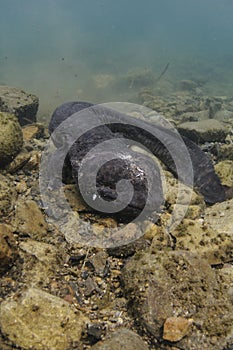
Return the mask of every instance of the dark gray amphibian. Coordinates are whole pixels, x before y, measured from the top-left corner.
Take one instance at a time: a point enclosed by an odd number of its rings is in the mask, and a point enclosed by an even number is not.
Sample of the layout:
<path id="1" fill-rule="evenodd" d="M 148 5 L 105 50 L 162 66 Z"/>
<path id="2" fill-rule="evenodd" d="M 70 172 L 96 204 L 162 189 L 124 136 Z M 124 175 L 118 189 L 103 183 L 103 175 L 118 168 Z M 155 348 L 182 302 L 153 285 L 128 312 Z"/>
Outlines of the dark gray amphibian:
<path id="1" fill-rule="evenodd" d="M 202 151 L 200 147 L 185 137 L 180 141 L 180 136 L 174 131 L 159 125 L 154 125 L 108 108 L 101 105 L 95 106 L 87 102 L 67 102 L 58 107 L 54 112 L 49 123 L 49 129 L 50 135 L 64 121 L 73 114 L 85 109 L 92 110 L 93 117 L 102 121 L 105 125 L 95 127 L 86 132 L 74 143 L 70 141 L 68 136 L 61 133 L 53 140 L 58 149 L 56 156 L 57 162 L 60 156 L 64 159 L 64 146 L 70 142 L 68 156 L 72 169 L 73 176 L 77 184 L 79 184 L 80 174 L 80 165 L 84 156 L 88 156 L 88 152 L 100 143 L 117 138 L 115 146 L 116 158 L 110 160 L 100 167 L 109 151 L 107 147 L 90 159 L 94 170 L 99 169 L 96 179 L 96 184 L 99 196 L 110 202 L 119 196 L 119 190 L 115 187 L 119 180 L 125 179 L 130 181 L 134 188 L 132 200 L 126 207 L 117 214 L 121 217 L 136 217 L 148 202 L 150 211 L 159 210 L 163 200 L 162 186 L 159 168 L 148 156 L 134 152 L 128 147 L 128 138 L 144 146 L 166 165 L 168 169 L 186 184 L 192 185 L 191 171 L 185 164 L 184 150 L 182 147 L 186 146 L 190 157 L 193 171 L 193 183 L 208 204 L 225 201 L 225 190 L 215 172 L 211 161 L 207 155 Z M 80 125 L 86 121 L 82 113 L 78 113 L 74 118 L 80 118 Z M 175 162 L 168 149 L 173 149 L 178 156 Z M 89 195 L 90 202 L 96 200 L 96 196 L 91 193 Z M 84 174 L 86 183 L 88 188 L 89 175 Z M 150 177 L 152 192 L 148 187 L 148 175 Z M 182 171 L 177 175 L 177 163 Z M 122 197 L 124 203 L 124 192 L 122 188 Z"/>

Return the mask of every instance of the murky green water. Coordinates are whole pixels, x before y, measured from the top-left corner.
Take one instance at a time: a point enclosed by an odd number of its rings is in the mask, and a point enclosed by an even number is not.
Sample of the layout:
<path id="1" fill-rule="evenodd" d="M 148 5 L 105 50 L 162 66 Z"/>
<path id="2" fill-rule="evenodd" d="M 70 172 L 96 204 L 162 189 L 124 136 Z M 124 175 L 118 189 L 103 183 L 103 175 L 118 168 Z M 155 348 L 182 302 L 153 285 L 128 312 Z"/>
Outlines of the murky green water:
<path id="1" fill-rule="evenodd" d="M 233 95 L 233 0 L 144 0 L 114 0 L 0 0 L 0 30 L 1 34 L 0 57 L 0 83 L 20 87 L 38 95 L 40 99 L 40 116 L 47 115 L 56 106 L 66 100 L 89 100 L 94 102 L 125 101 L 133 100 L 142 87 L 150 86 L 149 76 L 158 77 L 164 69 L 167 63 L 171 63 L 162 79 L 173 84 L 183 79 L 190 79 L 199 83 L 204 92 L 214 95 Z M 137 80 L 137 75 L 146 77 Z M 161 93 L 167 92 L 164 87 Z"/>

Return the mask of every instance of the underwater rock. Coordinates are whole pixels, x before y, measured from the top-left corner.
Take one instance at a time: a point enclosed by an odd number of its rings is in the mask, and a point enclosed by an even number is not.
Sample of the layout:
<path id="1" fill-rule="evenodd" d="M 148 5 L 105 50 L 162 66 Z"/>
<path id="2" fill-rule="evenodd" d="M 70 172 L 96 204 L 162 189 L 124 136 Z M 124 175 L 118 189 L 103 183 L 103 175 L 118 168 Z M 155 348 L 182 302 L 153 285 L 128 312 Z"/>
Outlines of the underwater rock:
<path id="1" fill-rule="evenodd" d="M 180 115 L 180 117 L 181 123 L 192 122 L 196 122 L 202 120 L 208 119 L 209 115 L 209 111 L 207 110 L 200 110 L 202 111 L 192 112 L 186 112 Z"/>
<path id="2" fill-rule="evenodd" d="M 23 137 L 21 128 L 15 116 L 11 114 L 4 112 L 0 112 L 0 131 L 1 129 L 0 136 L 0 168 L 2 168 L 12 161 L 14 157 L 18 154 L 22 147 L 23 143 Z"/>
<path id="3" fill-rule="evenodd" d="M 179 225 L 170 230 L 176 242 L 175 245 L 176 249 L 189 251 L 197 254 L 211 265 L 218 265 L 232 261 L 233 257 L 233 239 L 232 241 L 233 228 L 232 224 L 233 220 L 233 199 L 222 203 L 219 203 L 207 208 L 204 207 L 201 203 L 189 206 L 184 219 L 180 223 Z M 167 213 L 163 213 L 160 218 L 163 227 L 154 224 L 151 228 L 150 236 L 152 241 L 152 245 L 153 249 L 158 249 L 167 245 L 167 233 L 165 229 L 169 225 L 170 215 Z M 177 217 L 179 220 L 179 207 L 181 207 L 181 219 L 182 217 L 182 205 L 178 205 L 176 209 L 176 216 L 173 215 L 173 221 Z"/>
<path id="4" fill-rule="evenodd" d="M 117 350 L 121 349 L 134 350 L 148 350 L 148 348 L 146 344 L 138 334 L 126 328 L 121 328 L 113 333 L 109 338 L 104 340 L 104 341 L 98 343 L 91 348 L 94 350 Z"/>
<path id="5" fill-rule="evenodd" d="M 198 86 L 199 85 L 195 82 L 191 80 L 181 80 L 179 84 L 181 89 L 181 90 L 190 91 L 192 92 L 195 91 L 195 90 Z"/>
<path id="6" fill-rule="evenodd" d="M 232 233 L 228 230 L 232 224 L 232 214 L 230 209 L 227 210 L 226 215 L 230 219 L 222 218 L 227 220 L 225 224 L 221 219 L 222 230 L 216 230 L 215 218 L 217 215 L 217 219 L 224 211 L 216 211 L 215 205 L 212 207 L 207 209 L 204 215 L 204 219 L 198 218 L 194 220 L 188 219 L 184 219 L 175 229 L 172 234 L 176 239 L 176 249 L 188 250 L 189 251 L 198 254 L 198 256 L 206 260 L 211 265 L 217 265 L 233 260 L 233 246 Z M 152 242 L 157 245 L 156 239 Z"/>
<path id="7" fill-rule="evenodd" d="M 218 158 L 221 159 L 225 159 L 232 160 L 233 162 L 233 143 L 229 144 L 226 144 L 220 145 L 218 154 Z"/>
<path id="8" fill-rule="evenodd" d="M 25 277 L 25 284 L 36 286 L 41 288 L 48 285 L 53 277 L 58 265 L 59 261 L 59 253 L 54 245 L 30 239 L 27 239 L 19 244 L 20 250 L 20 254 L 23 259 L 23 273 Z"/>
<path id="9" fill-rule="evenodd" d="M 202 120 L 194 122 L 186 122 L 178 125 L 178 131 L 183 135 L 197 143 L 212 142 L 223 142 L 228 132 L 225 126 L 225 125 L 218 121 L 213 119 L 204 119 L 206 120 Z"/>
<path id="10" fill-rule="evenodd" d="M 27 162 L 29 161 L 30 157 L 30 152 L 28 152 L 24 150 L 22 150 L 7 167 L 7 172 L 11 173 L 12 174 L 16 173 L 19 170 L 24 167 Z"/>
<path id="11" fill-rule="evenodd" d="M 103 251 L 99 251 L 101 252 L 97 252 L 93 257 L 91 257 L 88 261 L 92 266 L 95 272 L 95 274 L 101 277 L 103 277 L 107 275 L 109 270 L 108 266 L 108 262 L 107 257 L 108 259 L 108 254 Z"/>
<path id="12" fill-rule="evenodd" d="M 224 264 L 222 268 L 217 271 L 216 270 L 219 280 L 220 280 L 223 287 L 226 291 L 233 305 L 233 266 L 230 262 L 229 264 Z"/>
<path id="13" fill-rule="evenodd" d="M 24 170 L 29 171 L 34 170 L 38 168 L 39 168 L 41 156 L 41 152 L 36 150 L 31 152 L 30 151 L 30 156 L 27 162 L 23 167 Z"/>
<path id="14" fill-rule="evenodd" d="M 183 317 L 170 317 L 168 318 L 167 318 L 164 324 L 163 331 L 163 339 L 173 342 L 176 342 L 180 340 L 187 335 L 190 329 L 193 322 L 193 320 L 191 319 L 187 319 Z"/>
<path id="15" fill-rule="evenodd" d="M 208 224 L 212 225 L 211 226 L 219 237 L 223 237 L 222 238 L 223 241 L 228 235 L 230 240 L 231 238 L 231 249 L 229 245 L 229 248 L 228 253 L 231 254 L 231 261 L 233 258 L 233 238 L 232 240 L 233 232 L 233 199 L 227 201 L 213 205 L 212 207 L 206 208 L 205 213 L 205 220 Z M 227 261 L 230 261 L 230 257 L 229 260 Z"/>
<path id="16" fill-rule="evenodd" d="M 10 298 L 3 301 L 0 307 L 0 325 L 2 333 L 18 347 L 28 350 L 33 348 L 39 350 L 49 349 L 52 350 L 66 350 L 71 349 L 73 342 L 79 342 L 83 331 L 88 319 L 82 312 L 74 308 L 63 300 L 39 289 L 33 288 L 29 288 L 21 295 L 15 295 L 14 299 Z"/>
<path id="17" fill-rule="evenodd" d="M 189 333 L 175 344 L 178 348 L 194 350 L 216 350 L 223 349 L 226 344 L 226 337 L 232 333 L 233 311 L 233 306 L 227 294 L 224 294 L 222 287 L 218 280 L 215 272 L 206 261 L 194 253 L 182 251 L 157 251 L 144 252 L 138 253 L 127 262 L 123 270 L 123 276 L 124 290 L 129 302 L 130 309 L 139 326 L 142 331 L 146 331 L 151 335 L 155 337 L 155 341 L 162 341 L 161 329 L 164 325 L 165 321 L 170 317 L 181 317 L 194 320 Z"/>
<path id="18" fill-rule="evenodd" d="M 45 129 L 43 125 L 36 123 L 38 124 L 34 124 L 26 125 L 22 128 L 23 136 L 24 141 L 28 142 L 35 138 L 38 139 L 43 137 Z"/>
<path id="19" fill-rule="evenodd" d="M 163 171 L 164 179 L 164 188 L 165 186 L 164 194 L 166 202 L 169 206 L 180 204 L 178 205 L 186 205 L 188 201 L 190 201 L 189 205 L 195 205 L 197 204 L 201 207 L 205 206 L 203 196 L 197 192 L 195 192 L 195 188 L 191 190 L 189 186 L 183 185 L 181 189 L 179 181 L 171 174 L 167 170 Z M 179 203 L 177 203 L 177 199 L 178 191 L 180 194 Z"/>
<path id="20" fill-rule="evenodd" d="M 26 240 L 20 243 L 20 248 L 28 254 L 31 255 L 39 261 L 50 266 L 55 265 L 57 262 L 57 255 L 58 253 L 54 245 L 42 242 L 39 242 L 35 240 L 29 239 Z"/>
<path id="21" fill-rule="evenodd" d="M 87 211 L 88 211 L 88 208 L 77 188 L 77 186 L 72 184 L 66 184 L 68 185 L 64 185 L 64 192 L 67 200 L 72 209 L 73 210 L 78 212 Z"/>
<path id="22" fill-rule="evenodd" d="M 17 251 L 16 242 L 10 227 L 4 224 L 0 224 L 0 275 L 6 271 L 11 267 L 11 265 L 17 257 L 18 255 Z"/>
<path id="23" fill-rule="evenodd" d="M 216 113 L 214 116 L 215 119 L 224 121 L 229 120 L 233 118 L 233 112 L 228 110 L 222 109 L 224 110 L 221 110 L 217 112 Z"/>
<path id="24" fill-rule="evenodd" d="M 11 181 L 4 176 L 0 174 L 0 218 L 5 216 L 9 214 L 14 205 L 15 200 L 16 196 L 15 188 L 12 185 Z"/>
<path id="25" fill-rule="evenodd" d="M 17 202 L 15 215 L 14 222 L 15 229 L 19 232 L 26 234 L 35 239 L 40 239 L 46 235 L 48 226 L 41 211 L 38 206 L 36 202 L 32 200 L 24 200 L 22 199 Z"/>
<path id="26" fill-rule="evenodd" d="M 218 175 L 220 179 L 222 184 L 229 187 L 233 187 L 233 160 L 225 160 L 220 162 L 215 165 L 215 170 Z"/>
<path id="27" fill-rule="evenodd" d="M 7 112 L 14 114 L 17 118 L 21 126 L 29 123 L 36 122 L 36 116 L 39 104 L 39 100 L 37 96 L 27 93 L 20 89 L 14 87 L 4 86 L 0 86 L 0 111 Z"/>

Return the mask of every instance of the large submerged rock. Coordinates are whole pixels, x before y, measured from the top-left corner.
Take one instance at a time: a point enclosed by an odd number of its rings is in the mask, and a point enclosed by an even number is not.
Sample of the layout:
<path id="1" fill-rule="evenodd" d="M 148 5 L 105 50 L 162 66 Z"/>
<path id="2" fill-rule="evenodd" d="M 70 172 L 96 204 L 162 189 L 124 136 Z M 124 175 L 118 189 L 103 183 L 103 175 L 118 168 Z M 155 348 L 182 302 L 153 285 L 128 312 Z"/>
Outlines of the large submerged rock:
<path id="1" fill-rule="evenodd" d="M 29 123 L 36 122 L 36 116 L 39 104 L 39 100 L 37 96 L 27 93 L 20 89 L 13 87 L 4 86 L 0 86 L 0 111 L 7 112 L 14 114 L 18 119 L 20 125 L 24 125 Z"/>
<path id="2" fill-rule="evenodd" d="M 210 142 L 214 142 L 218 141 L 223 143 L 228 132 L 224 124 L 214 119 L 206 119 L 204 120 L 197 121 L 191 122 L 186 122 L 178 125 L 178 129 L 181 134 L 189 138 L 195 142 L 198 143 Z"/>
<path id="3" fill-rule="evenodd" d="M 218 350 L 223 349 L 226 344 L 226 339 L 233 336 L 233 306 L 228 295 L 223 291 L 216 272 L 212 269 L 205 259 L 200 258 L 196 253 L 181 251 L 155 251 L 138 253 L 131 259 L 126 264 L 123 271 L 123 278 L 125 293 L 129 301 L 130 309 L 142 328 L 161 341 L 161 338 L 168 339 L 168 320 L 171 325 L 169 334 L 169 340 L 175 343 L 178 348 L 194 350 Z M 172 337 L 172 334 L 179 329 L 179 337 Z M 181 320 L 183 325 L 177 324 Z M 171 324 L 171 317 L 173 321 Z M 163 329 L 163 336 L 161 332 Z"/>
<path id="4" fill-rule="evenodd" d="M 88 320 L 81 311 L 77 310 L 63 300 L 39 289 L 33 288 L 29 288 L 21 295 L 16 295 L 12 298 L 7 299 L 0 304 L 0 321 L 1 331 L 12 341 L 23 349 L 32 349 L 43 350 L 47 349 L 54 350 L 67 350 L 73 348 L 72 344 L 79 343 L 82 333 Z"/>
<path id="5" fill-rule="evenodd" d="M 0 112 L 0 131 L 1 129 L 0 136 L 0 167 L 2 168 L 3 167 L 13 160 L 14 157 L 18 154 L 22 147 L 23 143 L 23 136 L 21 128 L 15 116 L 11 114 L 4 112 Z"/>

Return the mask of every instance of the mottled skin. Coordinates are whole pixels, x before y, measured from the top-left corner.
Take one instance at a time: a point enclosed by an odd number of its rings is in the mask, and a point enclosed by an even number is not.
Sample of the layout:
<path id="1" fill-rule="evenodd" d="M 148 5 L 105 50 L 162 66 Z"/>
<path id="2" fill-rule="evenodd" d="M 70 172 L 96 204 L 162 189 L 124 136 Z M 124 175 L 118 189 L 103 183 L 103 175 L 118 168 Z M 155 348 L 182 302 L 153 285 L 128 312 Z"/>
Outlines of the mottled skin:
<path id="1" fill-rule="evenodd" d="M 120 193 L 123 197 L 124 209 L 113 214 L 123 221 L 127 221 L 137 217 L 144 208 L 146 203 L 150 203 L 145 213 L 159 211 L 163 202 L 163 195 L 161 178 L 159 168 L 149 157 L 133 151 L 128 146 L 124 141 L 121 134 L 117 132 L 112 132 L 108 126 L 102 125 L 88 131 L 72 144 L 68 153 L 68 158 L 72 168 L 73 177 L 78 185 L 80 178 L 85 180 L 87 190 L 84 194 L 89 201 L 96 205 L 97 199 L 93 197 L 93 192 L 88 193 L 90 179 L 88 174 L 80 172 L 80 165 L 86 155 L 86 162 L 91 164 L 91 168 L 89 174 L 99 169 L 96 179 L 98 193 L 105 201 L 110 202 L 116 199 Z M 49 126 L 49 132 L 52 133 L 60 123 L 76 112 L 91 106 L 91 104 L 83 103 L 67 103 L 56 109 L 52 116 Z M 114 150 L 114 160 L 111 155 L 111 161 L 106 162 L 105 158 L 108 154 L 108 148 L 93 157 L 87 155 L 95 146 L 107 140 L 117 139 Z M 129 180 L 134 189 L 132 198 L 129 203 L 127 199 L 127 194 L 124 189 L 119 193 L 116 188 L 116 184 L 122 179 Z M 60 152 L 56 153 L 54 161 L 58 163 L 59 157 L 64 158 L 63 147 L 67 141 L 67 134 L 63 140 L 63 135 L 59 135 L 53 141 Z M 151 192 L 148 189 L 148 178 L 150 179 L 152 188 L 156 188 L 156 196 L 152 196 Z M 100 168 L 99 163 L 105 163 Z"/>
<path id="2" fill-rule="evenodd" d="M 161 126 L 156 126 L 146 122 L 112 110 L 102 106 L 95 107 L 95 116 L 105 121 L 106 125 L 96 127 L 80 137 L 72 146 L 69 151 L 68 157 L 72 166 L 74 178 L 78 185 L 78 175 L 80 163 L 89 150 L 101 142 L 115 138 L 119 138 L 119 135 L 123 138 L 116 147 L 116 159 L 110 161 L 100 168 L 96 181 L 99 194 L 106 200 L 110 201 L 117 198 L 116 189 L 116 183 L 121 179 L 126 179 L 130 180 L 134 187 L 134 195 L 131 202 L 120 214 L 122 216 L 137 216 L 138 212 L 143 208 L 148 199 L 151 204 L 151 211 L 158 210 L 163 198 L 161 181 L 158 167 L 147 156 L 131 151 L 124 142 L 124 138 L 132 139 L 148 148 L 156 157 L 162 161 L 173 174 L 177 175 L 176 167 L 172 158 L 165 146 L 152 134 L 148 130 L 155 130 L 162 134 L 162 139 L 168 142 L 172 145 L 177 143 L 177 134 L 173 131 Z M 185 137 L 182 138 L 187 148 L 192 162 L 194 177 L 194 185 L 203 196 L 206 202 L 210 204 L 223 201 L 226 199 L 224 188 L 215 172 L 211 161 L 207 155 L 202 151 L 200 147 Z M 51 118 L 49 126 L 49 132 L 51 133 L 65 120 L 73 114 L 94 105 L 86 102 L 68 102 L 63 104 L 55 110 Z M 142 175 L 142 167 L 145 167 L 147 174 L 151 174 L 154 188 L 157 189 L 151 194 L 147 189 L 147 181 L 145 173 Z M 59 138 L 53 140 L 61 154 L 65 140 L 64 135 L 59 135 Z M 189 173 L 185 166 L 183 173 L 179 174 L 179 178 L 186 184 L 190 185 Z M 99 160 L 103 155 L 97 153 L 93 163 L 93 169 L 98 168 L 98 164 Z M 114 114 L 114 124 L 110 121 Z"/>

